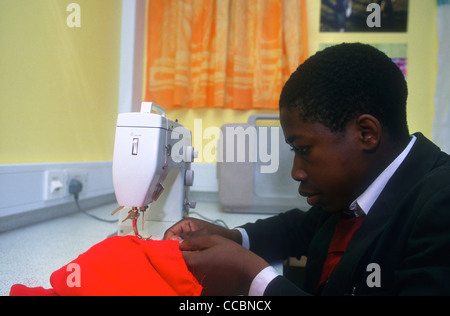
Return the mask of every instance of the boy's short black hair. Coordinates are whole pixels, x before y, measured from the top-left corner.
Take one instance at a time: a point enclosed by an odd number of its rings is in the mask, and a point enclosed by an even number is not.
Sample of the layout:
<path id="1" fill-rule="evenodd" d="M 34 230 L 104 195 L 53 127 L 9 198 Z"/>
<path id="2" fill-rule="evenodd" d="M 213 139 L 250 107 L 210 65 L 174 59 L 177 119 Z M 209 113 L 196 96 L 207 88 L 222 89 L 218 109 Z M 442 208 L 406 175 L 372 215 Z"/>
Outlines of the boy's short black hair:
<path id="1" fill-rule="evenodd" d="M 286 83 L 280 95 L 280 109 L 284 107 L 297 109 L 302 120 L 306 122 L 318 122 L 326 126 L 334 133 L 344 133 L 347 124 L 350 120 L 362 114 L 370 114 L 377 118 L 383 126 L 394 136 L 402 136 L 409 135 L 406 113 L 406 107 L 408 92 L 406 81 L 403 74 L 394 62 L 385 54 L 370 45 L 358 43 L 345 43 L 324 49 L 311 57 L 298 67 Z"/>

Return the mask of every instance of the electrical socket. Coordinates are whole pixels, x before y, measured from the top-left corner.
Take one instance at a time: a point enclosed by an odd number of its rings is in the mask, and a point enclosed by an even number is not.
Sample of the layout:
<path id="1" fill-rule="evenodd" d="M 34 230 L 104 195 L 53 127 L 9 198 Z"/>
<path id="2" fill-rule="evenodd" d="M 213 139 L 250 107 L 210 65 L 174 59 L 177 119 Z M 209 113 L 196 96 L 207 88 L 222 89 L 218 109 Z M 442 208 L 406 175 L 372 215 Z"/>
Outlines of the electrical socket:
<path id="1" fill-rule="evenodd" d="M 64 192 L 65 196 L 72 196 L 69 192 L 69 184 L 72 179 L 76 179 L 81 182 L 83 186 L 82 189 L 83 190 L 79 193 L 79 197 L 80 196 L 86 195 L 87 191 L 88 181 L 88 170 L 86 169 L 66 169 L 64 170 L 65 176 L 65 188 Z"/>
<path id="2" fill-rule="evenodd" d="M 65 172 L 62 170 L 46 170 L 44 176 L 44 182 L 43 186 L 44 196 L 44 200 L 48 200 L 63 199 L 65 192 Z"/>

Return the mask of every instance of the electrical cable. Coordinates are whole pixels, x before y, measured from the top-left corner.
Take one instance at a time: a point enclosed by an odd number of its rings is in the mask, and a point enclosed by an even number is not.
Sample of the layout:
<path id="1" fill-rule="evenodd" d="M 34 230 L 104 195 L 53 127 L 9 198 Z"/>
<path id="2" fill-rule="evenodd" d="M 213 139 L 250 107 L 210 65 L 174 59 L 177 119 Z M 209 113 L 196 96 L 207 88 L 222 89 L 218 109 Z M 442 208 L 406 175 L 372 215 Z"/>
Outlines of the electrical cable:
<path id="1" fill-rule="evenodd" d="M 79 180 L 75 179 L 72 179 L 69 184 L 69 192 L 74 195 L 74 199 L 77 207 L 79 211 L 88 216 L 99 221 L 105 222 L 108 223 L 118 223 L 118 220 L 109 220 L 103 219 L 89 213 L 82 209 L 79 203 L 79 194 L 82 190 L 82 184 Z M 216 220 L 208 218 L 199 213 L 194 211 L 190 211 L 189 214 L 194 214 L 205 220 L 214 224 L 220 225 L 228 229 L 229 229 L 228 225 L 222 220 L 220 219 L 216 219 Z"/>
<path id="2" fill-rule="evenodd" d="M 88 216 L 99 221 L 107 223 L 118 223 L 118 220 L 106 220 L 89 213 L 82 209 L 79 203 L 79 194 L 82 190 L 82 184 L 79 180 L 73 179 L 72 179 L 69 184 L 69 193 L 73 194 L 76 205 L 79 211 Z"/>
<path id="3" fill-rule="evenodd" d="M 214 224 L 220 225 L 228 229 L 229 229 L 228 225 L 224 221 L 220 219 L 216 219 L 216 220 L 208 218 L 199 213 L 195 211 L 189 211 L 189 214 L 193 214 L 198 216 L 202 219 L 203 219 Z"/>
<path id="4" fill-rule="evenodd" d="M 78 195 L 79 194 L 75 195 L 74 194 L 75 202 L 79 211 L 88 216 L 99 221 L 101 221 L 107 223 L 118 223 L 118 220 L 109 220 L 103 219 L 87 212 L 81 208 L 79 203 L 78 196 Z"/>

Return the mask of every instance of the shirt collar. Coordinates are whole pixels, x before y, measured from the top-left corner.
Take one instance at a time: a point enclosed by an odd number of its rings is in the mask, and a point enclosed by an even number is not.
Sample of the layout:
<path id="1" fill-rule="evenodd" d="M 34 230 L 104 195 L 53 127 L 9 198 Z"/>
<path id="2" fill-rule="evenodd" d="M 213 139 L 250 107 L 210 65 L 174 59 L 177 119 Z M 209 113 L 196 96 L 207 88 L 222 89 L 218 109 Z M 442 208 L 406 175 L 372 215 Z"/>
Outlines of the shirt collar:
<path id="1" fill-rule="evenodd" d="M 349 206 L 350 210 L 355 212 L 360 209 L 367 215 L 375 202 L 378 198 L 387 183 L 404 160 L 410 151 L 416 140 L 416 136 L 412 135 L 411 140 L 407 146 L 399 156 L 390 164 L 360 196 Z"/>

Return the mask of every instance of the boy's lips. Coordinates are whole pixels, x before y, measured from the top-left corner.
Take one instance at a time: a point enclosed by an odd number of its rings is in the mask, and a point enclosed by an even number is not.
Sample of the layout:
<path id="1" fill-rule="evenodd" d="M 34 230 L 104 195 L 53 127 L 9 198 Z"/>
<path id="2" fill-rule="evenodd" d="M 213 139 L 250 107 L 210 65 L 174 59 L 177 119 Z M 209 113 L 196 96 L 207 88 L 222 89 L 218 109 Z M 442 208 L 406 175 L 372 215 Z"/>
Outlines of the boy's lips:
<path id="1" fill-rule="evenodd" d="M 318 192 L 314 192 L 300 191 L 299 189 L 299 194 L 302 196 L 307 198 L 307 203 L 313 206 L 314 205 L 318 204 L 320 198 L 320 194 Z"/>

